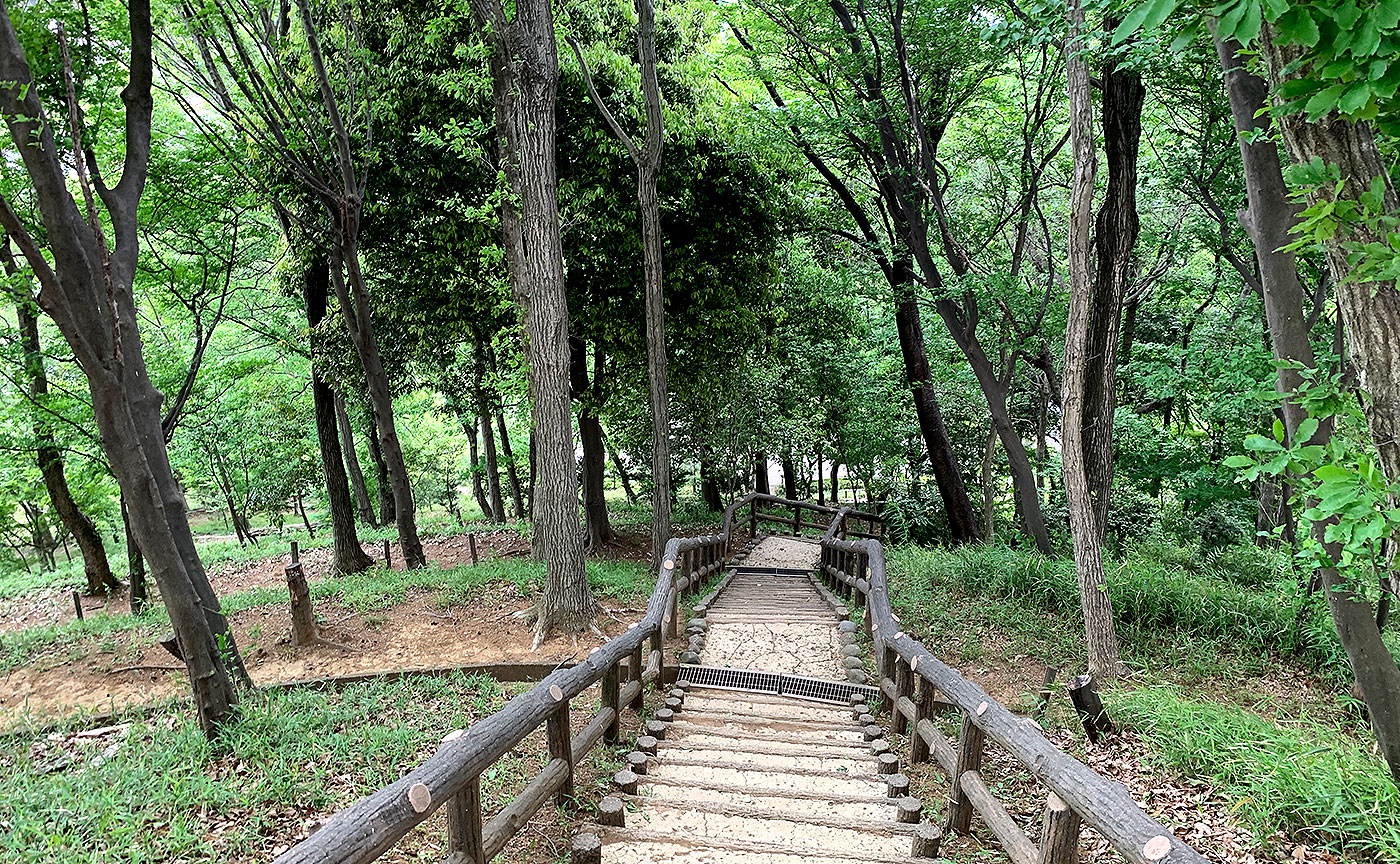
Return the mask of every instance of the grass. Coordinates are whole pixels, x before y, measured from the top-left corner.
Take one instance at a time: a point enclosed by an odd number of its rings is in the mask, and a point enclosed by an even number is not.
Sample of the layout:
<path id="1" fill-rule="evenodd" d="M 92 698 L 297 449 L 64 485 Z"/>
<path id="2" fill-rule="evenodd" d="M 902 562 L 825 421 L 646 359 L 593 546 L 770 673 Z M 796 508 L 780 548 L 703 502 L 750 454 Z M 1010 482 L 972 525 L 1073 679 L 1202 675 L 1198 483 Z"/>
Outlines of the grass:
<path id="1" fill-rule="evenodd" d="M 1141 733 L 1152 758 L 1162 768 L 1210 779 L 1247 825 L 1263 838 L 1284 828 L 1297 840 L 1376 860 L 1400 860 L 1400 797 L 1383 764 L 1369 753 L 1369 729 L 1344 690 L 1350 683 L 1345 660 L 1320 598 L 1300 596 L 1290 575 L 1255 549 L 1233 549 L 1207 559 L 1169 546 L 1142 545 L 1107 567 L 1123 658 L 1135 672 L 1109 695 L 1114 718 Z M 963 549 L 894 548 L 890 553 L 891 600 L 905 627 L 952 661 L 992 667 L 1028 657 L 1075 672 L 1085 664 L 1074 563 L 991 544 Z M 1272 693 L 1270 681 L 1282 680 L 1303 693 Z M 1051 711 L 1050 719 L 1072 724 L 1070 715 Z"/>
<path id="2" fill-rule="evenodd" d="M 269 860 L 276 845 L 299 839 L 306 818 L 330 812 L 399 777 L 399 766 L 413 765 L 432 753 L 445 733 L 465 726 L 502 706 L 508 693 L 492 678 L 458 675 L 361 683 L 337 692 L 294 689 L 255 693 L 245 699 L 241 716 L 213 745 L 201 735 L 187 707 L 131 723 L 126 735 L 91 739 L 13 734 L 0 741 L 0 859 L 17 864 L 76 864 L 80 862 L 245 861 Z M 490 802 L 513 790 L 523 772 L 508 759 L 486 778 Z M 48 773 L 40 772 L 67 759 L 73 761 Z"/>
<path id="3" fill-rule="evenodd" d="M 1381 764 L 1336 727 L 1304 719 L 1284 725 L 1270 722 L 1244 709 L 1187 698 L 1175 687 L 1163 686 L 1114 691 L 1109 704 L 1116 718 L 1142 731 L 1153 746 L 1158 763 L 1181 773 L 1210 778 L 1238 815 L 1259 834 L 1266 836 L 1281 824 L 1311 842 L 1388 861 L 1400 860 L 1400 793 Z"/>

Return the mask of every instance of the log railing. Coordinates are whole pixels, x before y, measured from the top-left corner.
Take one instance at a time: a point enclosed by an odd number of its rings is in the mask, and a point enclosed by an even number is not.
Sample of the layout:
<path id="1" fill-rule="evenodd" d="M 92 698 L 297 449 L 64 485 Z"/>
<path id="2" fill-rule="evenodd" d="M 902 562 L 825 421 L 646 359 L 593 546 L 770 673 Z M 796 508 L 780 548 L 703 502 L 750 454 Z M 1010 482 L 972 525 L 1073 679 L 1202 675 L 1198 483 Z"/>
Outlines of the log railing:
<path id="1" fill-rule="evenodd" d="M 1203 857 L 1139 808 L 1126 788 L 1102 776 L 1049 742 L 1034 719 L 1014 715 L 979 687 L 936 658 L 922 644 L 904 633 L 890 608 L 883 546 L 876 540 L 847 541 L 841 538 L 843 520 L 851 515 L 843 511 L 834 518 L 823 539 L 819 573 L 830 590 L 849 604 L 863 606 L 863 628 L 874 644 L 882 711 L 889 711 L 894 733 L 908 735 L 910 764 L 935 760 L 950 779 L 948 827 L 965 835 L 975 812 L 995 835 L 1014 864 L 1069 864 L 1078 860 L 1078 841 L 1081 822 L 1095 828 L 1130 864 L 1206 864 Z M 998 745 L 1048 790 L 1037 843 L 1020 827 L 990 789 L 982 773 L 983 748 L 988 739 Z M 956 710 L 961 716 L 961 730 L 956 740 L 949 740 L 932 720 L 935 710 Z"/>
<path id="2" fill-rule="evenodd" d="M 435 754 L 406 775 L 336 814 L 316 833 L 276 859 L 276 864 L 359 864 L 376 860 L 438 809 L 445 809 L 448 823 L 448 860 L 465 864 L 483 864 L 500 852 L 537 810 L 552 798 L 561 803 L 573 795 L 574 766 L 601 741 L 616 742 L 623 710 L 641 711 L 645 685 L 664 683 L 664 638 L 678 634 L 681 597 L 701 588 L 724 567 L 727 539 L 723 534 L 669 541 L 644 618 L 629 630 L 599 647 L 578 665 L 556 671 L 494 713 L 465 729 L 449 734 Z M 483 813 L 481 775 L 540 726 L 545 725 L 549 760 L 524 789 L 492 817 Z M 575 734 L 570 722 L 572 700 L 594 684 L 601 684 L 600 705 L 590 720 Z"/>
<path id="3" fill-rule="evenodd" d="M 817 536 L 823 536 L 832 526 L 836 526 L 842 540 L 848 537 L 882 539 L 883 520 L 876 514 L 845 507 L 841 508 L 788 499 L 769 494 L 754 492 L 737 499 L 726 509 L 724 519 L 724 535 L 732 539 L 734 526 L 747 524 L 750 538 L 758 536 L 760 524 L 772 524 L 781 526 L 781 533 L 802 536 L 804 531 L 810 531 Z M 846 519 L 834 519 L 842 511 L 846 514 Z"/>

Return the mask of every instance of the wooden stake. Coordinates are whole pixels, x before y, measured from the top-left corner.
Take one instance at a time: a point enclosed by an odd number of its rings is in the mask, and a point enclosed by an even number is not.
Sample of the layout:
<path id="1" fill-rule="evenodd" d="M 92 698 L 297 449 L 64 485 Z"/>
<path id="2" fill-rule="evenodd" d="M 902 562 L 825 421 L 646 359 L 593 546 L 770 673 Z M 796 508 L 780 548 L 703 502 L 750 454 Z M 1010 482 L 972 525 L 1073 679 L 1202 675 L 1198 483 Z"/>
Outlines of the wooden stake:
<path id="1" fill-rule="evenodd" d="M 922 801 L 916 797 L 904 796 L 898 802 L 898 822 L 909 824 L 916 824 L 921 821 L 922 811 Z"/>
<path id="2" fill-rule="evenodd" d="M 912 856 L 922 858 L 934 858 L 938 857 L 943 832 L 939 826 L 929 823 L 922 823 L 915 828 L 912 846 Z"/>
<path id="3" fill-rule="evenodd" d="M 574 766 L 571 739 L 569 700 L 563 699 L 547 721 L 547 735 L 550 759 L 565 759 L 568 763 L 568 773 L 556 796 L 556 805 L 563 806 L 574 796 Z"/>
<path id="4" fill-rule="evenodd" d="M 72 590 L 72 597 L 78 622 L 84 620 L 84 612 L 81 603 L 81 598 L 79 590 Z"/>
<path id="5" fill-rule="evenodd" d="M 391 548 L 390 541 L 386 539 L 384 542 L 384 556 L 386 569 L 392 569 Z"/>
<path id="6" fill-rule="evenodd" d="M 301 564 L 294 561 L 286 566 L 284 573 L 290 596 L 290 607 L 292 622 L 292 641 L 295 646 L 314 644 L 318 637 L 314 614 L 308 586 Z"/>
<path id="7" fill-rule="evenodd" d="M 1077 676 L 1067 688 L 1072 702 L 1080 718 L 1087 735 L 1091 743 L 1098 743 L 1103 735 L 1111 734 L 1115 729 L 1108 716 L 1091 674 Z"/>
<path id="8" fill-rule="evenodd" d="M 965 714 L 959 739 L 956 768 L 952 779 L 948 820 L 950 830 L 956 833 L 966 835 L 970 827 L 973 810 L 973 805 L 962 789 L 961 778 L 965 771 L 979 771 L 984 743 L 984 733 L 972 721 L 971 717 Z"/>
<path id="9" fill-rule="evenodd" d="M 1053 691 L 1053 684 L 1059 671 L 1057 667 L 1047 664 L 1045 668 L 1043 685 L 1039 695 L 1037 706 L 1032 713 L 1032 717 L 1038 722 L 1042 721 L 1047 710 Z"/>
<path id="10" fill-rule="evenodd" d="M 1079 857 L 1078 844 L 1081 820 L 1077 813 L 1073 810 L 1055 793 L 1050 792 L 1043 814 L 1040 848 L 1040 864 L 1077 864 Z"/>
<path id="11" fill-rule="evenodd" d="M 468 538 L 469 552 L 472 565 L 474 566 L 478 564 L 478 555 L 476 542 L 474 533 L 469 533 Z"/>
<path id="12" fill-rule="evenodd" d="M 300 562 L 299 555 L 299 542 L 295 540 L 290 540 L 290 550 L 291 560 L 294 564 Z"/>
<path id="13" fill-rule="evenodd" d="M 481 808 L 480 783 L 479 777 L 474 777 L 447 805 L 449 849 L 451 859 L 466 864 L 485 864 L 486 860 L 482 836 L 483 822 Z"/>
<path id="14" fill-rule="evenodd" d="M 597 835 L 589 833 L 581 833 L 574 836 L 571 845 L 571 864 L 602 864 L 602 844 L 600 839 Z"/>
<path id="15" fill-rule="evenodd" d="M 611 827 L 625 827 L 625 806 L 622 800 L 614 796 L 605 796 L 599 803 L 598 807 L 600 824 Z"/>

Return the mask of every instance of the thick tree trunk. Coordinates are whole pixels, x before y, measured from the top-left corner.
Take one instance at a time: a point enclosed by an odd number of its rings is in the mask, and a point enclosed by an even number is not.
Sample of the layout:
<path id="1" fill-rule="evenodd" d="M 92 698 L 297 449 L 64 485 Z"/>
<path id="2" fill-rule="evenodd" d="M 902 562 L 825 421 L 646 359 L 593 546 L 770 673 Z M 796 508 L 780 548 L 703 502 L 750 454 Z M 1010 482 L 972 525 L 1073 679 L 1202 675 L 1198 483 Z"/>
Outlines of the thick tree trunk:
<path id="1" fill-rule="evenodd" d="M 793 454 L 790 447 L 785 447 L 781 454 L 781 463 L 784 487 L 784 496 L 791 500 L 799 500 L 799 491 L 797 487 L 797 472 L 793 460 Z"/>
<path id="2" fill-rule="evenodd" d="M 365 436 L 370 456 L 375 468 L 376 477 L 377 495 L 380 511 L 379 525 L 387 525 L 396 522 L 396 512 L 395 501 L 390 484 L 387 467 L 376 432 L 376 425 L 373 416 L 366 418 Z M 373 413 L 372 407 L 369 413 Z"/>
<path id="3" fill-rule="evenodd" d="M 921 432 L 948 519 L 951 539 L 956 545 L 977 540 L 976 517 L 930 381 L 931 376 L 910 262 L 902 259 L 894 262 L 894 282 L 898 293 L 895 318 L 907 382 L 910 387 Z"/>
<path id="4" fill-rule="evenodd" d="M 520 308 L 529 361 L 534 475 L 531 499 L 534 547 L 546 562 L 546 586 L 537 603 L 536 644 L 554 629 L 573 634 L 591 627 L 598 611 L 585 571 L 570 400 L 568 317 L 557 206 L 555 102 L 558 82 L 558 61 L 551 4 L 546 0 L 517 0 L 511 20 L 496 0 L 473 0 L 474 11 L 489 41 L 495 119 L 501 167 L 512 192 L 501 204 L 504 241 L 513 294 Z"/>
<path id="5" fill-rule="evenodd" d="M 346 470 L 347 462 L 354 466 L 354 475 L 359 475 L 358 462 L 351 449 L 347 458 L 342 452 L 339 432 L 344 431 L 351 447 L 353 443 L 343 405 L 321 374 L 314 357 L 311 372 L 313 405 L 317 438 L 322 464 L 333 535 L 333 568 L 342 573 L 362 572 L 373 566 L 373 559 L 363 551 L 356 529 L 349 477 Z M 308 325 L 313 329 L 324 320 L 330 289 L 329 266 L 323 256 L 317 255 L 308 266 L 304 275 L 303 291 Z M 357 489 L 362 515 L 368 510 L 368 497 L 361 474 Z"/>
<path id="6" fill-rule="evenodd" d="M 482 432 L 486 460 L 485 473 L 494 522 L 501 523 L 505 522 L 505 508 L 501 488 L 496 443 L 492 426 L 494 411 L 482 381 L 485 357 L 482 345 L 478 342 L 475 352 L 476 366 L 473 382 L 473 388 L 479 426 Z"/>
<path id="7" fill-rule="evenodd" d="M 720 512 L 724 511 L 724 505 L 715 473 L 714 465 L 708 458 L 702 457 L 699 471 L 702 499 L 710 512 Z"/>
<path id="8" fill-rule="evenodd" d="M 1121 672 L 1116 632 L 1101 554 L 1100 537 L 1085 459 L 1084 397 L 1091 359 L 1088 355 L 1093 293 L 1090 277 L 1090 225 L 1096 159 L 1088 68 L 1083 55 L 1084 12 L 1078 0 L 1071 0 L 1067 10 L 1070 37 L 1066 47 L 1071 139 L 1074 169 L 1071 196 L 1069 251 L 1071 289 L 1064 362 L 1062 441 L 1062 460 L 1086 637 L 1090 673 L 1102 681 L 1113 681 Z"/>
<path id="9" fill-rule="evenodd" d="M 617 450 L 613 447 L 610 439 L 605 436 L 604 443 L 625 494 L 632 505 L 637 503 L 638 497 L 631 483 L 626 466 Z"/>
<path id="10" fill-rule="evenodd" d="M 1083 410 L 1085 472 L 1100 540 L 1106 530 L 1114 468 L 1113 431 L 1117 392 L 1117 362 L 1120 326 L 1125 297 L 1133 278 L 1135 249 L 1139 232 L 1136 193 L 1138 156 L 1145 92 L 1140 73 L 1120 67 L 1116 59 L 1108 59 L 1103 66 L 1103 121 L 1108 181 L 1105 196 L 1096 220 L 1094 240 L 1097 261 L 1089 319 Z M 1116 22 L 1109 18 L 1105 27 L 1116 27 Z"/>
<path id="11" fill-rule="evenodd" d="M 93 520 L 81 511 L 73 497 L 66 480 L 63 462 L 52 431 L 42 417 L 42 410 L 35 410 L 34 419 L 37 461 L 49 499 L 59 519 L 78 544 L 83 557 L 88 595 L 104 595 L 122 585 L 112 573 L 104 544 Z M 49 392 L 38 328 L 38 319 L 27 298 L 17 298 L 16 307 L 21 340 L 21 349 L 25 352 L 31 399 L 38 405 L 45 400 Z M 13 277 L 16 269 L 6 241 L 2 250 L 6 272 Z"/>
<path id="12" fill-rule="evenodd" d="M 349 482 L 354 494 L 355 506 L 361 521 L 368 525 L 376 527 L 380 524 L 376 517 L 356 449 L 353 429 L 342 394 L 334 393 L 334 407 L 342 452 Z"/>
<path id="13" fill-rule="evenodd" d="M 338 260 L 332 262 L 331 270 L 332 280 L 358 356 L 364 371 L 380 448 L 394 502 L 394 518 L 406 569 L 418 569 L 427 565 L 418 533 L 410 480 L 396 429 L 392 397 L 387 374 L 383 367 L 371 317 L 368 294 L 360 267 L 357 238 L 358 226 L 347 211 L 342 211 L 339 228 Z"/>
<path id="14" fill-rule="evenodd" d="M 483 480 L 483 469 L 481 465 L 478 441 L 478 430 L 479 418 L 473 418 L 469 421 L 464 415 L 461 421 L 468 440 L 469 454 L 471 469 L 473 496 L 484 517 L 489 520 L 497 521 L 493 512 L 485 490 L 486 486 Z"/>
<path id="15" fill-rule="evenodd" d="M 1386 239 L 1364 226 L 1346 226 L 1324 244 L 1351 359 L 1365 384 L 1367 421 L 1386 476 L 1393 482 L 1400 480 L 1400 308 L 1400 295 L 1394 284 L 1366 283 L 1351 279 L 1351 263 L 1343 242 L 1385 243 Z M 1324 568 L 1320 576 L 1331 614 L 1369 713 L 1378 744 L 1396 782 L 1400 782 L 1400 669 L 1381 636 L 1368 601 L 1337 569 Z M 1336 197 L 1357 201 L 1376 182 L 1384 192 L 1382 206 L 1389 216 L 1400 211 L 1400 203 L 1369 127 L 1329 115 L 1314 124 L 1297 112 L 1281 120 L 1282 137 L 1294 161 L 1302 164 L 1317 158 L 1340 169 L 1343 185 Z M 1250 202 L 1249 230 L 1261 239 L 1293 223 L 1293 211 L 1274 197 L 1278 185 L 1269 162 L 1271 145 L 1262 135 L 1255 144 L 1241 138 Z M 1286 260 L 1269 262 L 1280 293 L 1277 310 L 1266 309 L 1276 352 L 1312 351 L 1302 312 L 1302 294 L 1288 278 Z M 1253 131 L 1258 122 L 1249 110 L 1253 103 L 1263 109 L 1260 81 L 1241 70 L 1235 45 L 1218 45 L 1237 129 Z M 1261 51 L 1275 91 L 1296 57 L 1296 49 L 1279 46 L 1267 24 L 1261 34 Z M 1284 410 L 1290 433 L 1297 428 L 1290 421 L 1303 416 L 1299 408 Z M 1314 191 L 1310 197 L 1333 194 L 1330 188 Z M 1261 259 L 1261 282 L 1269 295 Z"/>
<path id="16" fill-rule="evenodd" d="M 831 489 L 831 505 L 839 507 L 840 503 L 839 488 L 839 472 L 842 462 L 838 451 L 833 451 L 833 454 L 830 467 Z"/>

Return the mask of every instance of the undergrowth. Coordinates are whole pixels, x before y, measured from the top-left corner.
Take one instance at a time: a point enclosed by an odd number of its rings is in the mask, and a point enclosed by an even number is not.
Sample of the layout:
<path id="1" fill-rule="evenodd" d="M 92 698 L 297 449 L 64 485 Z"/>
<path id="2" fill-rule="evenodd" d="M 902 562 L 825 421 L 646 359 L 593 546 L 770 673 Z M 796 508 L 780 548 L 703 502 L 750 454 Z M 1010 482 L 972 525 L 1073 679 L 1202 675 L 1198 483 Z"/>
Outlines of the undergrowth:
<path id="1" fill-rule="evenodd" d="M 1114 690 L 1109 705 L 1116 719 L 1145 733 L 1159 762 L 1181 773 L 1212 779 L 1217 793 L 1228 799 L 1232 810 L 1262 836 L 1282 825 L 1300 839 L 1370 856 L 1381 861 L 1400 861 L 1400 793 L 1382 764 L 1339 730 L 1307 719 L 1279 725 L 1243 709 L 1187 698 L 1172 686 Z"/>

